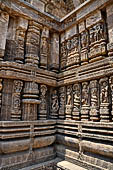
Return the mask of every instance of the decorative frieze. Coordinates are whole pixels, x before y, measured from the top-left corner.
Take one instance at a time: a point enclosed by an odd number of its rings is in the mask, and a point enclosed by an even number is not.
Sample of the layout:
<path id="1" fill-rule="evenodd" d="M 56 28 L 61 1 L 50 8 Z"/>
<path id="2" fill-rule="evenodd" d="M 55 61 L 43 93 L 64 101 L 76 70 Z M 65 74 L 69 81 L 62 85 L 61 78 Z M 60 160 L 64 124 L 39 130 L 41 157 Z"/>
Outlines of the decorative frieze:
<path id="1" fill-rule="evenodd" d="M 39 119 L 42 120 L 47 119 L 47 86 L 45 85 L 41 85 L 40 88 L 40 99 L 39 112 Z"/>

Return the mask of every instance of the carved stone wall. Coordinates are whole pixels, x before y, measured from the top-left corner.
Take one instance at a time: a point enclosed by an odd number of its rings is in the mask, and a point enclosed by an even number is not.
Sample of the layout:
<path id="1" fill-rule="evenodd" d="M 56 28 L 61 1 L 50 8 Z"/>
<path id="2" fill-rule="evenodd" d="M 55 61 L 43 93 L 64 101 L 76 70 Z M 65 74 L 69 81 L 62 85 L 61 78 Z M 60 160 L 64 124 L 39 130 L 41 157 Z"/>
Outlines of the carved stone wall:
<path id="1" fill-rule="evenodd" d="M 18 0 L 0 0 L 0 90 L 0 169 L 20 169 L 24 168 L 33 169 L 57 169 L 57 162 L 64 159 L 80 166 L 84 166 L 87 169 L 113 169 L 113 146 L 112 148 L 113 134 L 113 4 L 112 0 L 95 1 L 65 0 L 28 0 L 24 1 Z"/>

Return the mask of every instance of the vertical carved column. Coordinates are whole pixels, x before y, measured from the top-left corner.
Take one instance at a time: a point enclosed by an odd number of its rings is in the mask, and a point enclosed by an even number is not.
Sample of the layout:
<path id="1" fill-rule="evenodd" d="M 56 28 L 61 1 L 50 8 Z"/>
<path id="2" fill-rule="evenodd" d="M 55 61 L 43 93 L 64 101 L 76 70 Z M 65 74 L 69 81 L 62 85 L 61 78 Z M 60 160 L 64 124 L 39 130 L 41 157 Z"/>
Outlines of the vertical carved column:
<path id="1" fill-rule="evenodd" d="M 17 27 L 16 31 L 16 35 L 15 39 L 16 43 L 16 47 L 15 52 L 16 50 L 15 55 L 15 61 L 19 63 L 23 63 L 24 59 L 24 50 L 25 46 L 24 48 L 25 42 L 25 37 L 26 31 L 28 27 L 28 20 L 22 19 L 24 18 L 19 18 Z"/>
<path id="2" fill-rule="evenodd" d="M 110 83 L 110 87 L 111 99 L 111 104 L 112 108 L 111 113 L 111 119 L 113 122 L 113 76 L 111 76 L 109 81 Z"/>
<path id="3" fill-rule="evenodd" d="M 41 102 L 39 106 L 39 119 L 47 119 L 47 86 L 45 85 L 41 85 L 40 88 L 40 102 Z"/>
<path id="4" fill-rule="evenodd" d="M 42 31 L 41 40 L 40 56 L 40 67 L 46 69 L 47 69 L 48 58 L 49 50 L 49 29 L 45 27 L 44 27 Z"/>
<path id="5" fill-rule="evenodd" d="M 50 63 L 50 69 L 55 72 L 58 72 L 59 70 L 59 34 L 55 33 L 53 33 L 51 39 L 51 48 Z"/>
<path id="6" fill-rule="evenodd" d="M 82 85 L 82 101 L 81 114 L 81 120 L 89 120 L 89 108 L 90 110 L 89 101 L 89 83 L 87 82 L 83 82 Z"/>
<path id="7" fill-rule="evenodd" d="M 99 81 L 100 87 L 100 121 L 109 121 L 110 117 L 109 108 L 109 102 L 108 93 L 109 95 L 108 86 L 108 78 L 104 78 Z"/>
<path id="8" fill-rule="evenodd" d="M 0 79 L 0 121 L 1 119 L 1 113 L 2 101 L 2 87 L 3 87 L 2 83 L 2 79 Z"/>
<path id="9" fill-rule="evenodd" d="M 65 119 L 65 112 L 66 98 L 66 88 L 64 87 L 60 87 L 59 90 L 59 103 L 60 101 L 59 106 L 59 119 Z"/>
<path id="10" fill-rule="evenodd" d="M 21 18 L 14 18 L 10 17 L 9 20 L 8 31 L 7 36 L 6 47 L 5 56 L 5 60 L 10 61 L 15 61 L 19 63 L 23 63 L 24 59 L 24 55 L 25 41 L 25 37 L 26 31 L 28 27 L 28 20 Z"/>
<path id="11" fill-rule="evenodd" d="M 51 111 L 50 115 L 51 113 L 50 118 L 55 119 L 59 118 L 58 117 L 58 113 L 59 107 L 58 97 L 57 90 L 53 90 L 52 92 L 51 99 Z"/>
<path id="12" fill-rule="evenodd" d="M 40 103 L 40 101 L 38 99 L 39 92 L 38 88 L 38 84 L 34 82 L 25 82 L 24 91 L 22 92 L 24 92 L 22 101 L 23 105 L 23 107 L 22 120 L 28 121 L 28 120 L 30 121 L 37 120 L 37 113 L 38 115 L 37 110 L 37 105 L 41 104 Z"/>
<path id="13" fill-rule="evenodd" d="M 87 30 L 81 33 L 81 64 L 87 64 L 88 62 L 88 45 L 89 41 L 88 38 L 88 34 Z"/>
<path id="14" fill-rule="evenodd" d="M 90 104 L 90 120 L 95 121 L 99 121 L 99 92 L 98 81 L 96 80 L 94 80 L 90 82 L 90 96 L 91 94 L 90 102 L 91 106 Z"/>
<path id="15" fill-rule="evenodd" d="M 72 118 L 75 120 L 80 120 L 80 97 L 81 99 L 80 92 L 81 94 L 80 84 L 74 84 L 73 87 L 73 105 Z"/>
<path id="16" fill-rule="evenodd" d="M 71 119 L 72 117 L 72 103 L 73 105 L 72 101 L 73 103 L 72 96 L 72 85 L 68 86 L 67 87 L 67 95 L 66 108 L 66 119 Z"/>
<path id="17" fill-rule="evenodd" d="M 61 58 L 60 63 L 60 69 L 63 70 L 66 68 L 67 56 L 67 51 L 66 44 L 67 43 L 63 42 L 61 44 L 61 51 L 60 60 Z"/>
<path id="18" fill-rule="evenodd" d="M 0 60 L 3 60 L 5 50 L 6 40 L 8 25 L 9 19 L 9 15 L 7 13 L 0 11 L 0 38 L 1 36 L 0 43 Z"/>
<path id="19" fill-rule="evenodd" d="M 111 4 L 106 7 L 107 19 L 107 23 L 108 33 L 109 41 L 107 49 L 108 49 L 108 54 L 109 56 L 113 56 L 113 24 L 112 20 L 113 16 L 113 4 Z"/>
<path id="20" fill-rule="evenodd" d="M 12 103 L 11 116 L 11 120 L 21 120 L 21 115 L 22 117 L 21 112 L 21 93 L 23 85 L 23 82 L 19 80 L 14 80 L 14 84 L 12 98 Z"/>
<path id="21" fill-rule="evenodd" d="M 39 61 L 39 57 L 40 41 L 40 30 L 41 26 L 37 23 L 33 21 L 31 21 L 30 20 L 27 34 L 26 41 L 26 52 L 25 59 L 25 63 L 29 65 L 38 67 Z"/>

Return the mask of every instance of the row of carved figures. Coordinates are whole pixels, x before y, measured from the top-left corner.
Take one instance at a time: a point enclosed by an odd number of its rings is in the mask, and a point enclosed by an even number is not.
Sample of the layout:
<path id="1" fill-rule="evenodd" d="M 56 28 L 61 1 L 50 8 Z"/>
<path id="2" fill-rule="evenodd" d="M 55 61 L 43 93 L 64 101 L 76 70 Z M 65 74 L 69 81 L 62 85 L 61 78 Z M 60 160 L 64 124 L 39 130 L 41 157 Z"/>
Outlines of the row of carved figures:
<path id="1" fill-rule="evenodd" d="M 74 65 L 79 66 L 81 62 L 81 64 L 85 64 L 89 62 L 94 62 L 96 57 L 96 60 L 102 59 L 99 57 L 105 56 L 106 52 L 106 27 L 104 23 L 105 22 L 100 22 L 92 27 L 88 30 L 83 31 L 81 34 L 77 34 L 71 38 L 66 40 L 61 43 L 61 69 L 65 69 L 66 67 Z"/>
<path id="2" fill-rule="evenodd" d="M 24 82 L 20 80 L 0 79 L 0 106 L 1 110 L 0 119 L 3 120 L 26 120 L 49 119 L 69 119 L 80 120 L 103 121 L 113 121 L 113 77 L 106 77 L 99 80 L 93 80 L 89 82 L 77 83 L 70 85 L 57 88 L 51 88 L 45 85 L 40 85 L 35 82 Z"/>

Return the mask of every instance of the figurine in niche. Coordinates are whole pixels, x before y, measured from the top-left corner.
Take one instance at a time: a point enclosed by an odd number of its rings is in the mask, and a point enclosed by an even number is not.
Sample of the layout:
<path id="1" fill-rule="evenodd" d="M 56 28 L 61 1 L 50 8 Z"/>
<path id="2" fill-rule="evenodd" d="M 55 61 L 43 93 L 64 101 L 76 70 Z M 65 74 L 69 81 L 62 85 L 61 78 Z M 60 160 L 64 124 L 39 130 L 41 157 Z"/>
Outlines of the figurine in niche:
<path id="1" fill-rule="evenodd" d="M 40 49 L 42 54 L 45 54 L 47 57 L 48 49 L 48 42 L 46 37 L 43 37 L 41 41 L 41 49 Z"/>
<path id="2" fill-rule="evenodd" d="M 72 42 L 72 48 L 75 48 L 75 51 L 78 51 L 78 37 L 73 37 Z"/>
<path id="3" fill-rule="evenodd" d="M 67 105 L 72 105 L 72 95 L 71 97 L 72 87 L 70 85 L 67 89 Z"/>
<path id="4" fill-rule="evenodd" d="M 98 102 L 97 92 L 97 88 L 93 88 L 91 91 L 91 106 L 93 107 L 97 106 Z"/>
<path id="5" fill-rule="evenodd" d="M 90 43 L 92 44 L 94 41 L 94 29 L 92 27 L 90 30 Z"/>
<path id="6" fill-rule="evenodd" d="M 59 104 L 58 99 L 57 90 L 54 90 L 52 97 L 52 110 L 53 112 L 57 112 L 59 109 Z"/>
<path id="7" fill-rule="evenodd" d="M 74 109 L 75 107 L 78 111 L 80 107 L 80 86 L 79 85 L 75 85 L 73 86 L 74 94 Z"/>
<path id="8" fill-rule="evenodd" d="M 46 97 L 47 87 L 44 85 L 42 85 L 41 88 L 40 92 L 41 90 L 41 100 L 40 109 L 42 110 L 46 110 Z"/>
<path id="9" fill-rule="evenodd" d="M 102 84 L 101 88 L 100 99 L 101 103 L 108 103 L 108 84 L 105 80 Z"/>
<path id="10" fill-rule="evenodd" d="M 99 41 L 99 40 L 104 39 L 104 29 L 103 25 L 99 23 L 100 24 L 97 24 L 95 28 L 96 30 L 96 40 Z"/>
<path id="11" fill-rule="evenodd" d="M 82 48 L 86 48 L 88 45 L 88 32 L 82 32 L 81 35 L 81 44 Z"/>
<path id="12" fill-rule="evenodd" d="M 82 97 L 83 95 L 82 100 L 82 105 L 88 105 L 89 99 L 89 94 L 88 96 L 89 90 L 88 83 L 84 83 L 83 85 L 82 92 Z"/>

